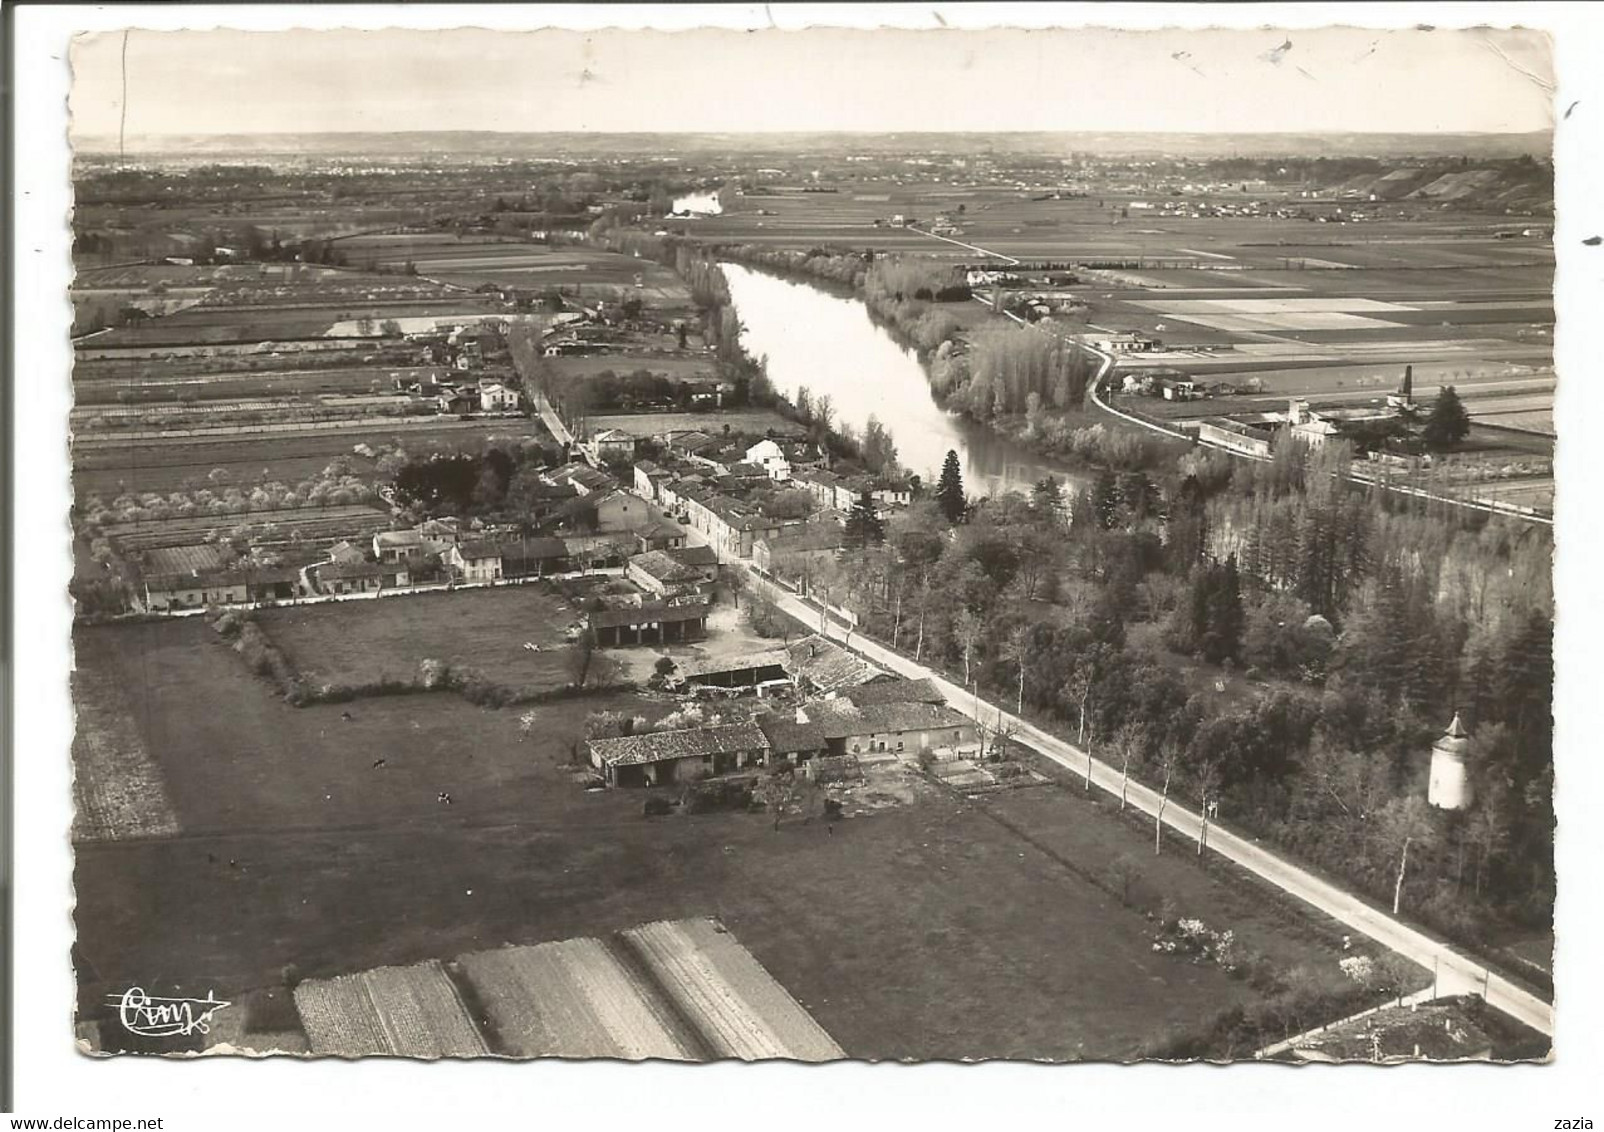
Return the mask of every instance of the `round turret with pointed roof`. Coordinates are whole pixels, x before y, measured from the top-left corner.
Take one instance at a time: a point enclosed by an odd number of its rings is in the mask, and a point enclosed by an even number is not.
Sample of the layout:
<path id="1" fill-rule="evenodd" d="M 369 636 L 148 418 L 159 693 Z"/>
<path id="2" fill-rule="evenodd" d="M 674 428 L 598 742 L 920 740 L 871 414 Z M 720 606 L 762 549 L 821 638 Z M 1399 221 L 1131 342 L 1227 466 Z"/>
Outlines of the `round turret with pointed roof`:
<path id="1" fill-rule="evenodd" d="M 1474 798 L 1468 764 L 1473 748 L 1472 738 L 1457 712 L 1444 734 L 1433 744 L 1428 789 L 1428 800 L 1431 805 L 1448 810 L 1463 810 L 1470 806 Z"/>

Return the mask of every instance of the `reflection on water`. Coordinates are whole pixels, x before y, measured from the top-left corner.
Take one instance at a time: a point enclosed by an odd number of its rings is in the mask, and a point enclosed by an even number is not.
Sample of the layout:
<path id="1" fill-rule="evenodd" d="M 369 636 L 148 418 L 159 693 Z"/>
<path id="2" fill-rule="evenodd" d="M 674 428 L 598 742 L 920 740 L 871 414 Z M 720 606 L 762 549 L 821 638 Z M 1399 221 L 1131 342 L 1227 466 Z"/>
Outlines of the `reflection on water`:
<path id="1" fill-rule="evenodd" d="M 1047 459 L 966 419 L 945 412 L 936 403 L 918 356 L 895 341 L 888 331 L 874 323 L 862 302 L 727 262 L 724 269 L 743 328 L 742 343 L 751 355 L 767 359 L 768 374 L 777 391 L 791 398 L 799 386 L 806 386 L 815 398 L 826 393 L 832 400 L 835 421 L 850 424 L 861 434 L 869 415 L 875 415 L 894 437 L 902 464 L 934 485 L 947 450 L 956 450 L 963 466 L 966 489 L 972 494 L 989 494 L 1001 490 L 1029 491 L 1033 484 L 1049 474 L 1062 482 L 1073 477 L 1064 465 Z"/>

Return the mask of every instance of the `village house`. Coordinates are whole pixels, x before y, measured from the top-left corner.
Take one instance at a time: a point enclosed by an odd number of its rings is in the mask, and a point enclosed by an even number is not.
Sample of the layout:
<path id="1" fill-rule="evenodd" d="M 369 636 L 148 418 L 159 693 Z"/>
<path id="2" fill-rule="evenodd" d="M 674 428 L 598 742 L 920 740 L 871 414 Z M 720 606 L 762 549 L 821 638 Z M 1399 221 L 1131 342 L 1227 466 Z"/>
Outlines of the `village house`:
<path id="1" fill-rule="evenodd" d="M 588 740 L 587 747 L 591 761 L 609 787 L 656 786 L 765 766 L 769 756 L 769 743 L 761 728 L 749 721 L 688 729 L 644 733 L 622 737 Z"/>
<path id="2" fill-rule="evenodd" d="M 616 484 L 612 477 L 582 462 L 570 462 L 548 472 L 541 473 L 541 478 L 553 486 L 571 488 L 580 495 L 587 495 L 613 488 Z"/>
<path id="3" fill-rule="evenodd" d="M 660 502 L 660 488 L 663 483 L 672 481 L 674 474 L 650 461 L 638 461 L 634 466 L 634 492 L 649 501 Z"/>
<path id="4" fill-rule="evenodd" d="M 625 647 L 633 645 L 656 645 L 700 639 L 706 635 L 708 606 L 703 602 L 680 604 L 654 603 L 615 609 L 605 609 L 587 614 L 587 624 L 594 633 L 597 645 L 603 647 Z"/>
<path id="5" fill-rule="evenodd" d="M 593 504 L 597 531 L 603 533 L 633 532 L 654 525 L 655 521 L 643 500 L 631 494 L 615 489 L 595 499 Z"/>
<path id="6" fill-rule="evenodd" d="M 746 462 L 762 468 L 770 479 L 776 482 L 787 482 L 791 476 L 791 465 L 780 445 L 772 439 L 764 439 L 746 449 L 744 456 Z"/>
<path id="7" fill-rule="evenodd" d="M 593 435 L 585 447 L 595 461 L 606 464 L 629 461 L 634 459 L 638 438 L 633 434 L 621 429 L 606 429 Z"/>
<path id="8" fill-rule="evenodd" d="M 789 581 L 807 574 L 821 562 L 834 559 L 845 543 L 845 532 L 841 524 L 833 522 L 809 522 L 786 528 L 775 535 L 758 540 L 754 545 L 753 562 L 760 570 Z"/>
<path id="9" fill-rule="evenodd" d="M 342 540 L 329 547 L 327 552 L 331 561 L 343 563 L 361 562 L 367 560 L 367 555 L 362 547 L 348 540 Z"/>
<path id="10" fill-rule="evenodd" d="M 687 540 L 683 527 L 678 524 L 665 521 L 661 521 L 634 533 L 639 549 L 643 552 L 653 550 L 674 550 L 684 548 Z"/>
<path id="11" fill-rule="evenodd" d="M 380 531 L 373 536 L 373 555 L 380 562 L 392 563 L 417 561 L 431 554 L 431 549 L 423 535 L 418 530 Z"/>
<path id="12" fill-rule="evenodd" d="M 520 395 L 517 390 L 497 382 L 488 382 L 480 386 L 479 391 L 480 410 L 487 412 L 498 412 L 515 411 L 520 405 Z"/>
<path id="13" fill-rule="evenodd" d="M 334 562 L 317 566 L 315 573 L 317 586 L 323 593 L 337 595 L 377 592 L 387 589 L 409 585 L 411 581 L 409 570 L 404 564 L 362 561 L 346 563 Z"/>
<path id="14" fill-rule="evenodd" d="M 626 566 L 625 577 L 644 591 L 660 599 L 691 594 L 706 594 L 710 588 L 699 570 L 679 563 L 666 552 L 654 550 L 632 557 Z"/>
<path id="15" fill-rule="evenodd" d="M 500 547 L 492 540 L 472 540 L 453 544 L 443 559 L 458 579 L 469 582 L 482 582 L 498 580 L 502 577 L 502 560 Z"/>

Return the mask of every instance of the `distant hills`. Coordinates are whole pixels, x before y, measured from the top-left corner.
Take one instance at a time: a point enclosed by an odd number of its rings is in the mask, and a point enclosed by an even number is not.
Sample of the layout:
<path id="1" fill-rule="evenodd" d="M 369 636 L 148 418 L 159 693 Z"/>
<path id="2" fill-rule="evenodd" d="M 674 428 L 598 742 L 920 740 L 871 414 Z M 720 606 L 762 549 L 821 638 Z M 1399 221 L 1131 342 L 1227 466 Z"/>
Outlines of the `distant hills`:
<path id="1" fill-rule="evenodd" d="M 1046 132 L 956 133 L 928 132 L 868 133 L 508 133 L 481 131 L 440 132 L 260 134 L 141 136 L 128 138 L 129 155 L 233 158 L 281 156 L 364 159 L 577 157 L 744 154 L 937 154 L 1060 155 L 1208 157 L 1428 157 L 1463 156 L 1480 159 L 1551 155 L 1552 131 L 1507 134 L 1449 133 L 1415 134 L 1373 133 L 1296 134 L 1260 133 L 1218 134 L 1188 133 Z M 76 138 L 77 150 L 84 155 L 114 155 L 119 151 L 116 137 Z"/>

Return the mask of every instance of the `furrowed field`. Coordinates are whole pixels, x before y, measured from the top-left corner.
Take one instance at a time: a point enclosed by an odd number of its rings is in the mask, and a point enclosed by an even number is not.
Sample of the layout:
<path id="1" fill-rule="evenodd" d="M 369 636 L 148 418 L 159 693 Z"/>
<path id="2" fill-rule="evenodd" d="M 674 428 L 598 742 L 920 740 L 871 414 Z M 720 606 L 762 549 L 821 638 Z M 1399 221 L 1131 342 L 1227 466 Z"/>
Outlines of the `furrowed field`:
<path id="1" fill-rule="evenodd" d="M 1111 821 L 1070 787 L 1040 786 L 999 803 L 946 795 L 838 824 L 774 823 L 762 813 L 643 819 L 640 792 L 584 792 L 567 769 L 588 712 L 605 708 L 658 717 L 671 706 L 631 694 L 540 703 L 527 734 L 516 710 L 482 710 L 449 693 L 392 696 L 296 709 L 286 704 L 199 620 L 80 629 L 76 653 L 93 678 L 137 685 L 131 720 L 159 767 L 181 836 L 78 846 L 76 884 L 83 1004 L 135 978 L 145 987 L 214 985 L 223 996 L 275 985 L 289 962 L 311 979 L 501 947 L 608 934 L 645 922 L 716 915 L 852 1057 L 1120 1057 L 1261 996 L 1248 982 L 1153 950 L 1153 923 L 1111 894 L 1101 876 L 1120 856 L 1151 853 L 1150 833 Z M 1185 845 L 1173 845 L 1142 893 L 1225 929 L 1282 966 L 1300 965 L 1335 980 L 1337 949 L 1297 917 L 1258 911 L 1229 884 L 1198 869 Z"/>

